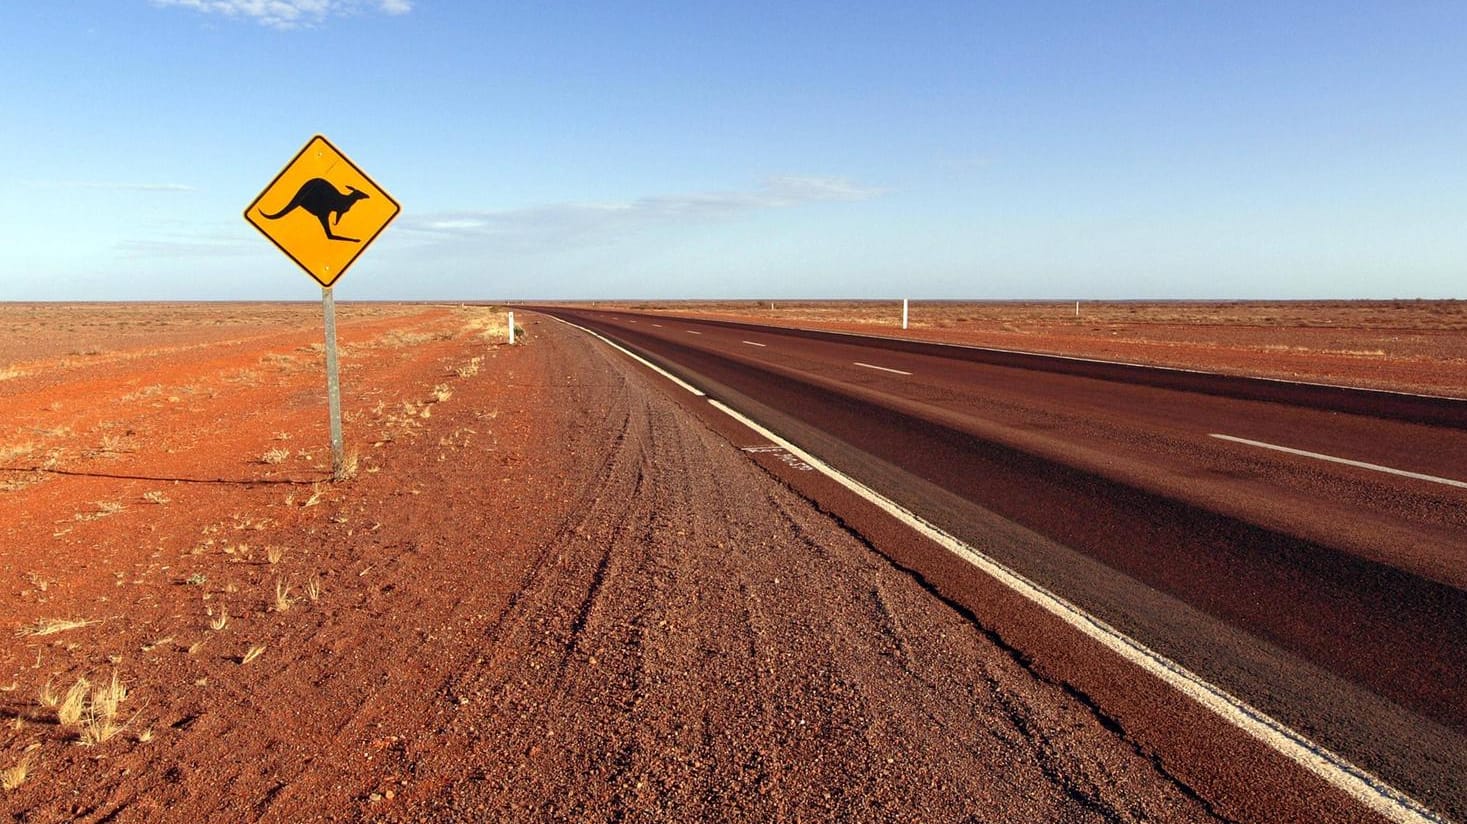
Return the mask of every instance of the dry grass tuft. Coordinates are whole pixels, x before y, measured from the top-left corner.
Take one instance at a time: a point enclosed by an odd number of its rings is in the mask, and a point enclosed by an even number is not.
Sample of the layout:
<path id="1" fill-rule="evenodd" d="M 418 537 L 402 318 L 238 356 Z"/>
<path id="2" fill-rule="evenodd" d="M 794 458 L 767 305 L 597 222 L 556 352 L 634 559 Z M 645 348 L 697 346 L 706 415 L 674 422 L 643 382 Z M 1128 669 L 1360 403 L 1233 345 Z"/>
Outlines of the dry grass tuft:
<path id="1" fill-rule="evenodd" d="M 307 596 L 310 601 L 314 602 L 318 601 L 321 593 L 320 579 L 318 575 L 313 575 L 308 581 L 305 586 L 305 591 Z"/>
<path id="2" fill-rule="evenodd" d="M 277 579 L 273 607 L 276 612 L 282 613 L 289 610 L 293 602 L 290 596 L 291 591 L 291 587 L 289 583 L 283 579 Z"/>
<path id="3" fill-rule="evenodd" d="M 105 435 L 102 439 L 101 443 L 96 451 L 100 453 L 111 454 L 120 454 L 133 452 L 134 450 L 130 448 L 125 437 L 113 435 Z"/>
<path id="4" fill-rule="evenodd" d="M 77 513 L 73 516 L 76 521 L 94 521 L 120 512 L 125 510 L 126 506 L 120 502 L 114 501 L 95 501 L 96 510 L 89 513 Z"/>
<path id="5" fill-rule="evenodd" d="M 282 463 L 290 457 L 290 450 L 283 448 L 272 448 L 261 455 L 258 462 L 273 465 Z"/>
<path id="6" fill-rule="evenodd" d="M 29 763 L 28 756 L 22 758 L 17 764 L 0 771 L 0 786 L 6 791 L 13 791 L 24 783 L 29 774 Z"/>
<path id="7" fill-rule="evenodd" d="M 432 391 L 432 402 L 442 403 L 448 400 L 452 396 L 453 392 L 451 388 L 446 384 L 437 384 Z"/>
<path id="8" fill-rule="evenodd" d="M 158 505 L 163 505 L 170 502 L 170 498 L 162 491 L 149 491 L 142 494 L 142 499 L 147 502 Z"/>
<path id="9" fill-rule="evenodd" d="M 302 505 L 304 507 L 311 507 L 321 503 L 328 488 L 319 482 L 313 484 L 311 493 Z"/>
<path id="10" fill-rule="evenodd" d="M 67 691 L 64 697 L 56 707 L 57 721 L 64 726 L 73 726 L 79 722 L 86 707 L 88 692 L 91 686 L 85 678 L 79 678 Z"/>
<path id="11" fill-rule="evenodd" d="M 46 636 L 99 623 L 99 621 L 92 619 L 40 619 L 34 624 L 19 628 L 15 633 L 17 637 L 35 637 Z"/>
<path id="12" fill-rule="evenodd" d="M 126 687 L 119 679 L 114 669 L 108 682 L 94 688 L 91 697 L 91 709 L 97 716 L 115 717 L 119 706 L 127 697 L 128 691 Z"/>
<path id="13" fill-rule="evenodd" d="M 360 468 L 360 454 L 358 450 L 354 448 L 346 453 L 343 457 L 343 462 L 340 471 L 334 479 L 338 481 L 349 480 L 356 477 Z"/>
<path id="14" fill-rule="evenodd" d="M 474 357 L 467 363 L 459 366 L 454 369 L 454 373 L 460 378 L 467 378 L 475 376 L 479 373 L 483 359 L 482 357 Z"/>
<path id="15" fill-rule="evenodd" d="M 51 681 L 49 679 L 42 687 L 38 697 L 39 702 L 43 708 L 54 709 L 60 704 L 61 698 L 56 694 Z"/>
<path id="16" fill-rule="evenodd" d="M 221 606 L 218 615 L 211 620 L 209 626 L 214 631 L 221 631 L 226 628 L 229 618 L 227 607 Z"/>
<path id="17" fill-rule="evenodd" d="M 85 720 L 80 729 L 79 742 L 85 746 L 93 746 L 102 744 L 112 739 L 126 727 L 126 722 L 119 723 L 116 716 L 116 706 L 111 707 L 111 713 L 106 712 L 104 708 L 91 704 L 88 708 Z"/>
<path id="18" fill-rule="evenodd" d="M 22 371 L 12 366 L 8 366 L 0 370 L 0 380 L 7 380 L 16 378 L 23 374 Z"/>
<path id="19" fill-rule="evenodd" d="M 266 645 L 253 645 L 240 657 L 240 665 L 248 664 L 264 653 L 266 649 Z"/>
<path id="20" fill-rule="evenodd" d="M 283 547 L 275 546 L 267 546 L 266 553 L 268 563 L 272 565 L 278 564 L 282 560 L 284 551 Z"/>

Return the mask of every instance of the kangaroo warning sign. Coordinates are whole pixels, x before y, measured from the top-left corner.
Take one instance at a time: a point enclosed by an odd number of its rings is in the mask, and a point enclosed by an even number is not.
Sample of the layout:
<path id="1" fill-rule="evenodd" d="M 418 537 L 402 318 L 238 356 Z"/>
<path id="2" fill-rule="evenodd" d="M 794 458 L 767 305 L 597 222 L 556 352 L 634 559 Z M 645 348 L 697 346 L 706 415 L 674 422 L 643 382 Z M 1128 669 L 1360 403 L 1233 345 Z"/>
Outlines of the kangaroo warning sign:
<path id="1" fill-rule="evenodd" d="M 400 205 L 324 137 L 316 134 L 246 209 L 243 217 L 324 287 L 331 287 L 362 252 L 400 211 Z"/>

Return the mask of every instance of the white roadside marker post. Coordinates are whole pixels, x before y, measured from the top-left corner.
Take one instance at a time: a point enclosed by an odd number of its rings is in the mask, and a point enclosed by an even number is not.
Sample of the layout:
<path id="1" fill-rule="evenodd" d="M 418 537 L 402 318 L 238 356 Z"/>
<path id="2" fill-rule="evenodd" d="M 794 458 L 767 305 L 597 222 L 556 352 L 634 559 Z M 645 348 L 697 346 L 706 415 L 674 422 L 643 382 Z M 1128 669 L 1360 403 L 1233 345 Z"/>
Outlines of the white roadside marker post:
<path id="1" fill-rule="evenodd" d="M 902 330 L 908 330 L 908 299 L 904 298 L 902 302 Z"/>
<path id="2" fill-rule="evenodd" d="M 515 333 L 514 314 L 511 310 L 508 314 L 508 345 L 515 345 Z"/>
<path id="3" fill-rule="evenodd" d="M 341 417 L 340 388 L 333 288 L 325 285 L 322 289 L 323 297 L 323 311 L 325 331 L 325 347 L 330 435 L 332 454 L 332 475 L 334 480 L 342 480 L 344 472 L 344 450 Z"/>
<path id="4" fill-rule="evenodd" d="M 1076 300 L 1075 307 L 1075 317 L 1078 319 L 1080 316 L 1080 302 Z"/>

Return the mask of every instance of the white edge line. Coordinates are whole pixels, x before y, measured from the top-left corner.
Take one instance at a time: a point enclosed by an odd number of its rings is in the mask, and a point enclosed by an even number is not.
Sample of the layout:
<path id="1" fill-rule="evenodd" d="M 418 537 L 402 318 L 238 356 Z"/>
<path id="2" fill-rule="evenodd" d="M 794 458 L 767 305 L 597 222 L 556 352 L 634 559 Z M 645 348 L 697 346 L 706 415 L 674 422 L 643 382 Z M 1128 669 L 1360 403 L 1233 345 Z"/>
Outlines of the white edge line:
<path id="1" fill-rule="evenodd" d="M 853 362 L 854 365 L 870 369 L 883 371 L 907 376 L 911 376 L 913 373 L 901 370 L 869 364 L 861 362 Z"/>
<path id="2" fill-rule="evenodd" d="M 748 345 L 764 348 L 768 348 L 766 344 L 756 342 L 752 341 L 744 340 L 741 342 Z"/>
<path id="3" fill-rule="evenodd" d="M 717 400 L 710 398 L 708 403 L 797 457 L 918 532 L 1038 605 L 1092 639 L 1196 701 L 1209 710 L 1393 822 L 1446 824 L 1446 820 L 1389 784 L 1139 642 L 1118 631 L 1100 619 L 973 548 Z"/>
<path id="4" fill-rule="evenodd" d="M 697 331 L 691 330 L 684 330 L 689 334 L 701 335 L 702 333 Z"/>
<path id="5" fill-rule="evenodd" d="M 1402 824 L 1450 824 L 1445 819 L 1377 777 L 1137 641 L 1126 636 L 1103 621 L 980 552 L 824 462 L 716 399 L 708 398 L 710 405 L 756 432 L 950 552 L 1031 601 L 1082 633 L 1175 689 L 1388 820 Z M 600 334 L 555 317 L 563 324 L 585 331 L 700 397 L 706 394 Z"/>
<path id="6" fill-rule="evenodd" d="M 555 320 L 589 334 L 666 378 L 697 397 L 706 397 L 706 393 L 689 384 L 681 379 L 633 352 L 594 331 L 554 316 L 550 315 Z"/>
<path id="7" fill-rule="evenodd" d="M 1343 458 L 1218 433 L 1209 433 L 1209 437 L 1237 443 L 1340 464 L 1426 481 L 1467 489 L 1467 482 L 1419 473 Z"/>

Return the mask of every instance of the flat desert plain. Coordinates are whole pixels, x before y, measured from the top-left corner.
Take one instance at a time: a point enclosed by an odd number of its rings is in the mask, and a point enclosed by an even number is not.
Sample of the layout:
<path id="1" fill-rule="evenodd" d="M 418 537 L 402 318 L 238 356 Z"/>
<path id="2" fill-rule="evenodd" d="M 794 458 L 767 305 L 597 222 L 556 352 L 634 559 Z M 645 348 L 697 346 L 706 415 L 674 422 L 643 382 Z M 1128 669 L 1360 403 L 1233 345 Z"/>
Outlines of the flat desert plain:
<path id="1" fill-rule="evenodd" d="M 0 305 L 0 656 L 0 812 L 15 821 L 895 820 L 1207 821 L 1224 815 L 1075 691 L 930 592 L 839 522 L 765 473 L 628 359 L 551 319 L 521 312 L 525 340 L 508 347 L 501 307 L 341 304 L 338 319 L 349 479 L 330 480 L 319 306 L 308 304 Z M 1232 368 L 1463 395 L 1463 306 L 1442 304 L 1308 306 L 1132 306 L 1086 307 L 1078 322 L 1053 305 L 916 306 L 920 334 L 998 345 Z M 891 306 L 841 304 L 772 310 L 778 321 L 890 332 Z M 752 303 L 672 307 L 768 321 Z"/>
<path id="2" fill-rule="evenodd" d="M 1077 316 L 1075 302 L 977 302 L 917 301 L 909 303 L 909 329 L 901 330 L 901 300 L 891 301 L 771 301 L 599 302 L 595 306 L 875 334 L 1037 352 L 1456 397 L 1467 397 L 1467 300 L 1223 302 L 1081 302 Z"/>

